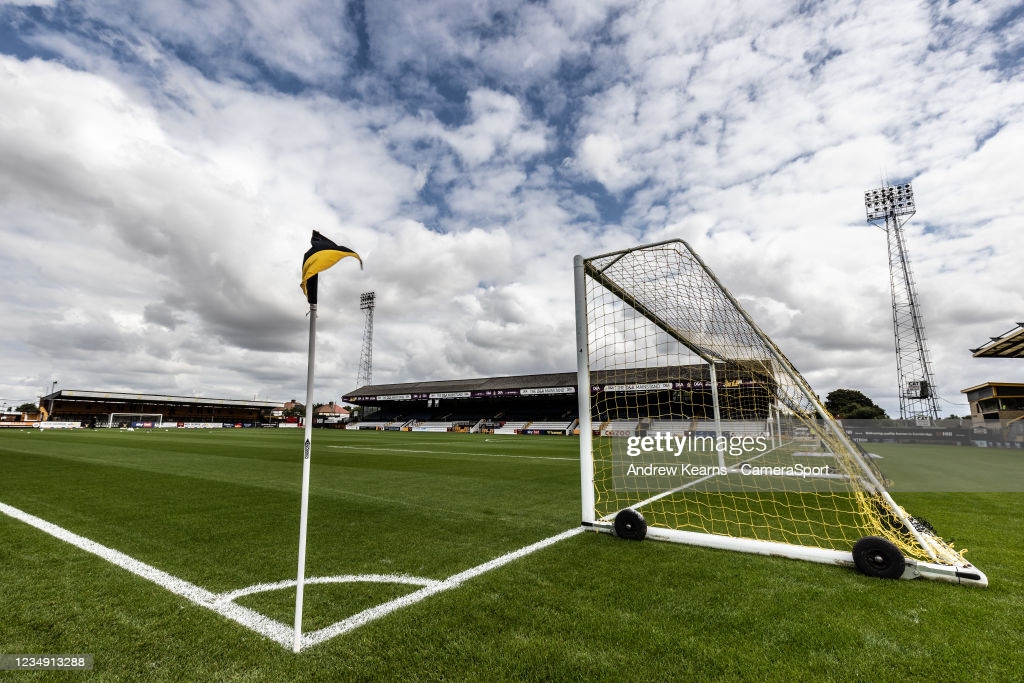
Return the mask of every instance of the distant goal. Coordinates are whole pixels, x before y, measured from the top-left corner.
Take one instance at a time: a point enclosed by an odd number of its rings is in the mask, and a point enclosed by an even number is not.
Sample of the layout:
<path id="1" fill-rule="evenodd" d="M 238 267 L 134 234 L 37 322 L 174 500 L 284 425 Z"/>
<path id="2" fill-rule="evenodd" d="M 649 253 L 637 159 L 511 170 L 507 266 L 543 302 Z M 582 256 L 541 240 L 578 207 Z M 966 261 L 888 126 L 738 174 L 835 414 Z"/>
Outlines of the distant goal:
<path id="1" fill-rule="evenodd" d="M 108 419 L 107 428 L 156 428 L 163 426 L 163 414 L 155 413 L 111 413 Z"/>
<path id="2" fill-rule="evenodd" d="M 585 258 L 575 256 L 575 274 L 580 425 L 582 525 L 632 539 L 652 538 L 767 555 L 776 555 L 859 568 L 864 574 L 886 578 L 927 578 L 985 586 L 988 578 L 921 521 L 899 506 L 886 489 L 885 479 L 869 457 L 835 422 L 801 375 L 686 242 L 675 240 Z"/>

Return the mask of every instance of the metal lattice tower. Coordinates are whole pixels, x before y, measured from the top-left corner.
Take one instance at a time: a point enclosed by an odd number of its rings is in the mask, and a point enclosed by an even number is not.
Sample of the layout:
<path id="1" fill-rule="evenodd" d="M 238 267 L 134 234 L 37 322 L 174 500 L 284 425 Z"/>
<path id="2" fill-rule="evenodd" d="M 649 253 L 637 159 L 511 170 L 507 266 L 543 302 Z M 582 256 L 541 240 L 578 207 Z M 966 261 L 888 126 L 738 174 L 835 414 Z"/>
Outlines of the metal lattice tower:
<path id="1" fill-rule="evenodd" d="M 886 186 L 865 192 L 866 220 L 887 233 L 893 319 L 897 364 L 901 419 L 922 418 L 939 419 L 938 400 L 927 347 L 927 341 L 905 239 L 902 228 L 916 211 L 912 188 L 909 183 L 901 185 Z"/>
<path id="2" fill-rule="evenodd" d="M 367 386 L 372 383 L 372 357 L 373 335 L 373 319 L 375 304 L 375 292 L 365 292 L 360 295 L 360 309 L 366 311 L 364 331 L 357 383 L 357 387 Z"/>

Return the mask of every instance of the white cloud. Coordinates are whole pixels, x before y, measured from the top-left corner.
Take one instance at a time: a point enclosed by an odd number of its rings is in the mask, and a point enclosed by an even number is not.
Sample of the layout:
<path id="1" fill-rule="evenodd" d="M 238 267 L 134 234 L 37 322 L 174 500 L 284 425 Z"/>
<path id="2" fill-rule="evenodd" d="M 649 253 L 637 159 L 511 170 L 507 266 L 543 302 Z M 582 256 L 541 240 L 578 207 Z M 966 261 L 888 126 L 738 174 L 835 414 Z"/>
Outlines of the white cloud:
<path id="1" fill-rule="evenodd" d="M 594 133 L 586 136 L 581 142 L 578 154 L 580 168 L 591 175 L 611 192 L 618 192 L 634 185 L 642 178 L 641 174 L 630 166 L 629 161 L 625 158 L 622 141 L 615 134 Z"/>
<path id="2" fill-rule="evenodd" d="M 0 278 L 1 298 L 0 394 L 31 399 L 59 375 L 62 386 L 288 398 L 301 392 L 305 322 L 297 281 L 298 261 L 313 226 L 364 255 L 366 271 L 343 262 L 322 280 L 320 376 L 330 399 L 353 387 L 362 329 L 356 295 L 372 288 L 378 295 L 375 379 L 397 381 L 573 369 L 571 258 L 675 236 L 688 239 L 823 395 L 839 385 L 860 389 L 894 413 L 895 388 L 885 235 L 865 223 L 861 193 L 884 180 L 913 180 L 919 207 L 906 232 L 942 396 L 959 403 L 958 389 L 989 379 L 1020 379 L 1021 370 L 972 360 L 967 350 L 1013 325 L 1023 307 L 1017 222 L 1024 203 L 1014 164 L 1024 150 L 1024 86 L 1018 77 L 1024 21 L 1007 22 L 1013 2 L 936 4 L 840 2 L 796 8 L 789 3 L 555 2 L 540 5 L 512 0 L 366 3 L 364 20 L 341 2 L 140 4 L 96 0 L 30 14 L 7 1 L 2 18 L 24 22 L 16 48 L 0 52 Z"/>
<path id="3" fill-rule="evenodd" d="M 466 164 L 476 166 L 491 160 L 497 153 L 504 162 L 515 161 L 524 157 L 534 156 L 544 152 L 546 148 L 545 131 L 543 126 L 527 120 L 518 101 L 511 95 L 484 89 L 477 89 L 468 94 L 468 105 L 472 120 L 464 126 L 440 134 L 458 153 Z"/>

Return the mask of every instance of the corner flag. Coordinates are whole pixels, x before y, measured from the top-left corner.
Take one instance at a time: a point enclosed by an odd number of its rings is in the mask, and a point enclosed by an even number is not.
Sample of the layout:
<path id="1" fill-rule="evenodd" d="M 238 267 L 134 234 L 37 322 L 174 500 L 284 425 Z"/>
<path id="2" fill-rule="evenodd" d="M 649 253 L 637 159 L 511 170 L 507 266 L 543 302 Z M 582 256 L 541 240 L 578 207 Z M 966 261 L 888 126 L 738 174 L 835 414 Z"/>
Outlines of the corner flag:
<path id="1" fill-rule="evenodd" d="M 305 430 L 301 494 L 300 521 L 293 651 L 300 652 L 302 643 L 302 620 L 305 574 L 305 566 L 312 427 L 313 421 L 313 387 L 317 306 L 317 289 L 318 273 L 329 268 L 343 258 L 350 256 L 358 259 L 362 269 L 362 260 L 356 252 L 335 243 L 314 229 L 311 240 L 311 247 L 304 256 L 300 286 L 308 301 L 310 318 L 307 375 Z"/>
<path id="2" fill-rule="evenodd" d="M 360 256 L 352 250 L 346 247 L 338 245 L 314 229 L 311 239 L 311 248 L 304 254 L 300 287 L 307 298 L 308 303 L 316 305 L 317 301 L 317 274 L 329 268 L 345 257 L 354 257 L 359 260 L 361 269 L 363 264 Z"/>

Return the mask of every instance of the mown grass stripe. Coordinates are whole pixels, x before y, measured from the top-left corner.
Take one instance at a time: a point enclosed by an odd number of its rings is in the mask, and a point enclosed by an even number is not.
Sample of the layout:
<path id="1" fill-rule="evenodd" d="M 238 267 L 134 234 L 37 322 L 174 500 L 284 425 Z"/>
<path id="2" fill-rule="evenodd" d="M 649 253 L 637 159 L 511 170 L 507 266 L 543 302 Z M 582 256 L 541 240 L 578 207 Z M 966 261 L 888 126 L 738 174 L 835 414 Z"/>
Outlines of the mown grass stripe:
<path id="1" fill-rule="evenodd" d="M 390 454 L 399 453 L 407 453 L 426 454 L 439 456 L 452 455 L 459 455 L 475 457 L 498 457 L 523 459 L 565 461 L 578 462 L 579 458 L 573 458 L 549 456 L 534 456 L 457 451 L 448 450 L 444 451 L 436 450 L 397 448 L 384 448 L 361 446 L 337 445 L 327 445 L 326 448 L 339 449 L 350 449 L 358 451 L 384 451 Z"/>

